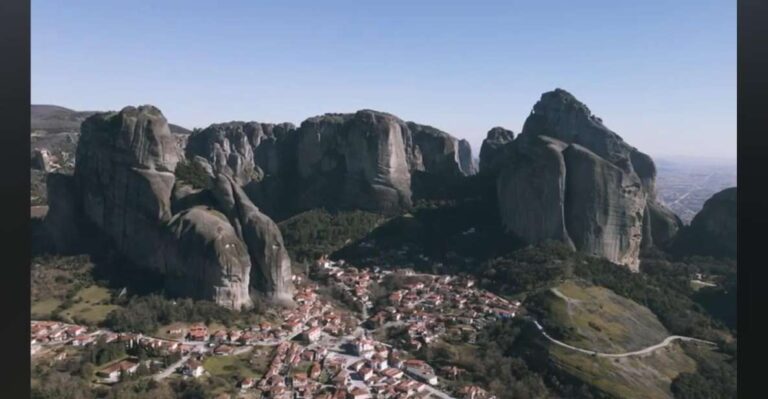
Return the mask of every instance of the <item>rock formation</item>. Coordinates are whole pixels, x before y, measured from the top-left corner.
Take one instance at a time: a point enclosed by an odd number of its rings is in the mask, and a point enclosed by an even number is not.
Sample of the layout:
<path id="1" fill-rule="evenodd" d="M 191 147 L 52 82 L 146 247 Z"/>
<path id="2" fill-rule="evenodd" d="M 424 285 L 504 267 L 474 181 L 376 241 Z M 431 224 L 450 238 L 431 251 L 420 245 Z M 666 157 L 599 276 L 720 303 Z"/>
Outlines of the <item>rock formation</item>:
<path id="1" fill-rule="evenodd" d="M 160 225 L 171 218 L 170 198 L 175 179 L 173 172 L 181 154 L 170 132 L 166 119 L 158 109 L 151 106 L 127 107 L 117 113 L 102 113 L 91 116 L 83 122 L 76 157 L 75 177 L 81 191 L 82 207 L 85 216 L 111 239 L 117 251 L 130 259 L 135 264 L 159 269 L 163 262 Z"/>
<path id="2" fill-rule="evenodd" d="M 573 245 L 566 229 L 565 206 L 566 166 L 562 153 L 566 146 L 564 142 L 544 136 L 531 137 L 518 141 L 512 149 L 512 154 L 497 180 L 497 190 L 499 202 L 499 209 L 502 220 L 511 230 L 528 242 L 538 242 L 550 239 L 564 242 Z"/>
<path id="3" fill-rule="evenodd" d="M 508 230 L 530 243 L 549 239 L 562 241 L 586 253 L 605 258 L 638 271 L 640 245 L 667 245 L 680 226 L 680 221 L 674 214 L 656 201 L 655 184 L 656 169 L 650 157 L 627 144 L 586 107 L 568 92 L 557 89 L 543 94 L 525 123 L 521 135 L 510 143 L 504 131 L 492 131 L 484 143 L 480 164 L 501 167 L 497 180 L 498 201 L 503 222 Z"/>
<path id="4" fill-rule="evenodd" d="M 255 170 L 253 149 L 249 137 L 253 135 L 253 130 L 261 127 L 252 123 L 232 122 L 223 124 L 214 124 L 203 130 L 189 136 L 185 150 L 188 158 L 198 156 L 208 162 L 214 173 L 225 173 L 233 177 L 239 184 L 243 185 L 260 178 L 260 173 Z"/>
<path id="5" fill-rule="evenodd" d="M 65 254 L 72 254 L 82 250 L 82 223 L 78 219 L 81 212 L 78 189 L 76 182 L 73 176 L 57 173 L 49 173 L 46 179 L 47 196 L 51 199 L 48 211 L 44 219 L 50 250 L 56 253 Z"/>
<path id="6" fill-rule="evenodd" d="M 237 128 L 211 129 L 194 140 L 188 150 L 192 156 L 197 145 L 209 149 L 198 153 L 214 156 L 203 158 L 194 154 L 193 161 L 206 164 L 210 175 L 227 176 L 235 207 L 217 201 L 220 197 L 210 190 L 196 189 L 182 181 L 177 181 L 174 172 L 177 164 L 183 156 L 161 111 L 151 106 L 125 108 L 119 112 L 94 114 L 82 123 L 74 178 L 52 174 L 49 178 L 49 190 L 56 190 L 47 219 L 54 230 L 53 239 L 57 247 L 69 248 L 68 233 L 74 233 L 80 213 L 111 245 L 135 267 L 153 270 L 164 275 L 165 289 L 169 294 L 210 300 L 234 309 L 252 306 L 249 291 L 253 273 L 260 287 L 275 299 L 289 299 L 292 292 L 290 262 L 277 226 L 253 206 L 240 188 L 240 182 L 249 178 L 246 160 L 253 166 L 250 138 Z"/>
<path id="7" fill-rule="evenodd" d="M 396 213 L 411 206 L 414 193 L 413 174 L 435 179 L 462 177 L 476 172 L 469 144 L 433 127 L 403 121 L 391 114 L 363 109 L 353 114 L 327 114 L 307 119 L 298 128 L 286 123 L 277 125 L 252 122 L 237 122 L 215 125 L 190 137 L 186 155 L 199 156 L 212 166 L 212 174 L 223 170 L 237 178 L 239 166 L 253 163 L 256 176 L 249 182 L 242 178 L 237 179 L 255 203 L 270 214 L 284 216 L 304 210 L 321 207 L 332 209 L 363 209 L 388 213 Z M 252 157 L 241 146 L 243 134 L 252 146 Z M 233 141 L 238 143 L 233 150 Z"/>
<path id="8" fill-rule="evenodd" d="M 167 223 L 167 231 L 163 238 L 162 247 L 165 257 L 164 270 L 166 291 L 171 295 L 186 296 L 213 301 L 220 305 L 238 310 L 252 306 L 249 290 L 250 275 L 252 267 L 247 248 L 223 214 L 211 208 L 197 206 L 183 211 L 173 216 Z"/>
<path id="9" fill-rule="evenodd" d="M 502 164 L 507 157 L 505 147 L 514 140 L 514 132 L 500 127 L 494 127 L 487 133 L 487 137 L 483 142 L 480 151 L 480 155 L 479 172 L 484 174 L 493 173 L 497 173 Z"/>
<path id="10" fill-rule="evenodd" d="M 251 279 L 253 284 L 270 299 L 286 304 L 292 303 L 293 289 L 291 279 L 291 262 L 283 241 L 282 235 L 277 225 L 268 217 L 258 210 L 231 176 L 224 174 L 218 174 L 213 191 L 219 207 L 227 216 L 238 235 L 246 244 L 251 263 L 255 267 L 251 268 Z"/>
<path id="11" fill-rule="evenodd" d="M 673 247 L 675 251 L 684 254 L 689 254 L 735 258 L 737 254 L 737 188 L 733 187 L 721 191 L 715 194 L 705 202 L 703 208 L 696 215 L 689 226 L 686 226 L 675 240 Z"/>

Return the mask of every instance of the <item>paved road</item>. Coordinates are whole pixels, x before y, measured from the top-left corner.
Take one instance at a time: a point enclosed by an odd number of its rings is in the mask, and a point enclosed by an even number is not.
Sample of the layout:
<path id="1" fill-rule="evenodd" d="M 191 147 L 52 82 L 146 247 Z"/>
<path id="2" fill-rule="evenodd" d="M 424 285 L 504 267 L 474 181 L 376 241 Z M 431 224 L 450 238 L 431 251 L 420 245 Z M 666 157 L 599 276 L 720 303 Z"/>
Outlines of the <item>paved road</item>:
<path id="1" fill-rule="evenodd" d="M 178 361 L 162 371 L 154 375 L 153 378 L 154 380 L 159 381 L 168 377 L 176 371 L 176 369 L 180 367 L 189 359 L 190 355 L 184 356 Z"/>
<path id="2" fill-rule="evenodd" d="M 636 351 L 621 353 L 603 353 L 576 347 L 555 339 L 550 336 L 544 331 L 542 326 L 535 319 L 533 321 L 542 334 L 550 341 L 558 345 L 572 350 L 599 357 L 614 358 L 620 358 L 645 354 L 667 346 L 671 343 L 676 340 L 697 342 L 712 345 L 717 345 L 713 342 L 699 339 L 696 338 L 674 335 L 669 336 L 659 343 Z"/>

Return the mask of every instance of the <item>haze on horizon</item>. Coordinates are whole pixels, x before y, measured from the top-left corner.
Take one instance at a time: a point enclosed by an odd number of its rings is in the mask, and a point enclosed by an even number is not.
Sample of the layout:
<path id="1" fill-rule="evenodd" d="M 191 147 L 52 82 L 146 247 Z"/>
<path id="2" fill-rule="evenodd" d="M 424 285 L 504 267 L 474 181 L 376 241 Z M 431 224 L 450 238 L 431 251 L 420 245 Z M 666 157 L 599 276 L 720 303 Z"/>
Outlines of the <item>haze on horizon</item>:
<path id="1" fill-rule="evenodd" d="M 231 1 L 221 4 L 203 1 L 136 1 L 127 6 L 112 2 L 32 0 L 32 104 L 56 104 L 78 110 L 105 110 L 146 103 L 157 105 L 171 122 L 190 128 L 231 120 L 298 123 L 310 116 L 368 108 L 392 113 L 406 120 L 428 124 L 470 141 L 475 157 L 489 128 L 500 125 L 519 133 L 526 117 L 542 93 L 560 87 L 572 93 L 631 145 L 656 157 L 736 158 L 736 3 L 721 1 L 647 1 L 643 2 L 573 1 L 510 2 L 396 1 L 362 4 L 350 1 L 307 2 Z"/>

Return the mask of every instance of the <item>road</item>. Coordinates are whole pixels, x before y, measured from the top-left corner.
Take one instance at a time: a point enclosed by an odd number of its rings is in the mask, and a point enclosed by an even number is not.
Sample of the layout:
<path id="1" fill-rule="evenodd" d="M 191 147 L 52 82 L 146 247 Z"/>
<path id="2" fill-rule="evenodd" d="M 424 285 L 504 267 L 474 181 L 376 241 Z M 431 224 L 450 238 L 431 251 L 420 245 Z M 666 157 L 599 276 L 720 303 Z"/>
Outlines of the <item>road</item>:
<path id="1" fill-rule="evenodd" d="M 541 333 L 550 341 L 557 345 L 576 351 L 590 355 L 594 355 L 598 357 L 613 358 L 621 358 L 645 354 L 649 353 L 653 351 L 667 346 L 671 343 L 676 340 L 697 342 L 712 345 L 717 345 L 713 342 L 685 336 L 673 335 L 669 336 L 659 343 L 636 351 L 621 353 L 607 353 L 594 351 L 576 347 L 555 339 L 550 336 L 544 331 L 542 326 L 535 319 L 533 321 Z"/>
<path id="2" fill-rule="evenodd" d="M 168 377 L 176 371 L 180 367 L 189 359 L 190 355 L 185 355 L 180 360 L 168 367 L 162 371 L 154 375 L 153 378 L 155 381 L 159 381 Z"/>

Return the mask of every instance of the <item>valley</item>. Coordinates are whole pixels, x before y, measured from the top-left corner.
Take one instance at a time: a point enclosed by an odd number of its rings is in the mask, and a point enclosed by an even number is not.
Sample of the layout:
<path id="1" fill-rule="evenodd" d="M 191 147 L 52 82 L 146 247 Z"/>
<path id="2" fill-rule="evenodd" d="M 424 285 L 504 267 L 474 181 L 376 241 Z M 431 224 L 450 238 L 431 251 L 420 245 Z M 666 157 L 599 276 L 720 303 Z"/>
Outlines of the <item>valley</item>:
<path id="1" fill-rule="evenodd" d="M 32 175 L 31 349 L 33 391 L 43 397 L 64 390 L 89 398 L 175 397 L 333 399 L 670 398 L 684 398 L 697 388 L 724 398 L 734 393 L 736 332 L 735 188 L 719 189 L 729 181 L 710 170 L 681 172 L 629 145 L 569 92 L 558 89 L 541 94 L 519 135 L 498 126 L 490 130 L 475 163 L 468 142 L 438 129 L 375 110 L 315 115 L 300 123 L 224 122 L 189 131 L 169 123 L 160 109 L 148 104 L 105 113 L 39 107 L 46 128 L 33 132 Z M 677 205 L 693 211 L 688 224 L 675 212 Z"/>

